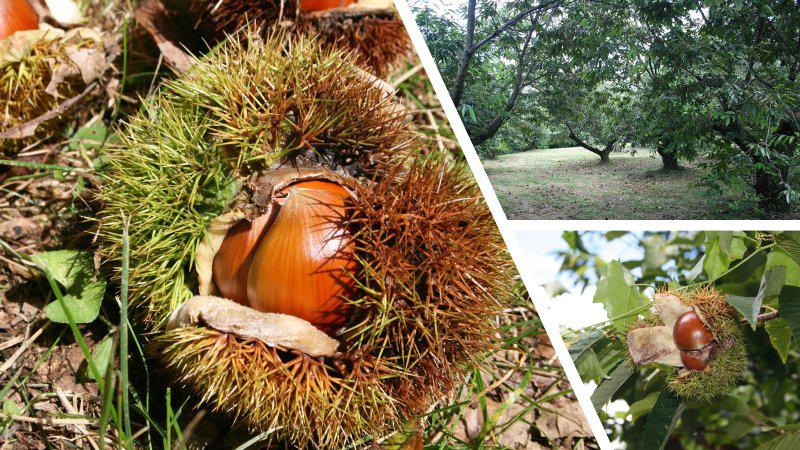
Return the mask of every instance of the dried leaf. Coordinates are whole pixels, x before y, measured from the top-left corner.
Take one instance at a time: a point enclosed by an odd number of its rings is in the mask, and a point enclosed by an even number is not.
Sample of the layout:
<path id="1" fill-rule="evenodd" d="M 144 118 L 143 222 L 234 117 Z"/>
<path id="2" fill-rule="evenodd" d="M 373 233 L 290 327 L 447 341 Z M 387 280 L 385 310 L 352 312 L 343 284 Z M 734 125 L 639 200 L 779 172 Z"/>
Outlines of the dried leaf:
<path id="1" fill-rule="evenodd" d="M 332 356 L 340 343 L 324 333 L 305 320 L 290 315 L 260 312 L 221 297 L 207 296 L 194 296 L 171 314 L 167 326 L 168 330 L 190 326 L 200 325 L 241 337 L 258 339 L 270 346 L 280 346 L 302 351 L 311 356 Z"/>
<path id="2" fill-rule="evenodd" d="M 672 328 L 665 326 L 655 326 L 630 330 L 627 335 L 627 344 L 629 353 L 635 364 L 641 364 L 658 363 L 678 367 L 682 366 L 680 353 L 674 342 L 672 334 Z"/>

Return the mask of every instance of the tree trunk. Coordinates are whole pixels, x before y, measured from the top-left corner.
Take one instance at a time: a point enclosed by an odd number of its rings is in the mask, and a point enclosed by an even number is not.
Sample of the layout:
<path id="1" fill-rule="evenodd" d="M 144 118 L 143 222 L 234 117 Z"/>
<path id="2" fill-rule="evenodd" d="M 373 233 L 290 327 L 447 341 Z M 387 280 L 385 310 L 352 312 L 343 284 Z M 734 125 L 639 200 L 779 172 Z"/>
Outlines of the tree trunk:
<path id="1" fill-rule="evenodd" d="M 477 0 L 469 0 L 468 7 L 466 36 L 465 40 L 458 63 L 457 70 L 452 95 L 453 102 L 456 107 L 460 106 L 463 94 L 464 83 L 468 69 L 468 66 L 474 52 L 473 45 L 475 25 L 476 3 Z"/>
<path id="2" fill-rule="evenodd" d="M 601 164 L 605 164 L 610 162 L 610 155 L 611 151 L 609 150 L 603 150 L 599 155 L 601 160 Z"/>
<path id="3" fill-rule="evenodd" d="M 758 168 L 754 175 L 754 187 L 759 199 L 759 205 L 765 212 L 777 212 L 786 208 L 786 204 L 781 194 L 784 188 L 779 178 L 772 174 Z"/>
<path id="4" fill-rule="evenodd" d="M 603 149 L 598 148 L 591 145 L 579 138 L 568 124 L 565 125 L 569 132 L 569 138 L 575 142 L 579 146 L 599 156 L 602 164 L 609 163 L 610 161 L 610 155 L 613 150 L 614 146 L 618 141 L 618 139 L 614 139 L 608 142 Z"/>
<path id="5" fill-rule="evenodd" d="M 656 152 L 661 156 L 662 160 L 662 170 L 668 171 L 677 170 L 681 169 L 678 158 L 673 152 L 669 151 L 662 147 L 657 147 Z"/>
<path id="6" fill-rule="evenodd" d="M 474 146 L 480 145 L 495 135 L 499 130 L 504 121 L 505 115 L 511 111 L 525 86 L 525 82 L 526 56 L 528 52 L 534 29 L 533 25 L 528 32 L 526 39 L 522 48 L 519 52 L 519 59 L 515 77 L 515 82 L 512 93 L 505 106 L 503 111 L 492 119 L 487 125 L 481 133 L 471 137 Z"/>

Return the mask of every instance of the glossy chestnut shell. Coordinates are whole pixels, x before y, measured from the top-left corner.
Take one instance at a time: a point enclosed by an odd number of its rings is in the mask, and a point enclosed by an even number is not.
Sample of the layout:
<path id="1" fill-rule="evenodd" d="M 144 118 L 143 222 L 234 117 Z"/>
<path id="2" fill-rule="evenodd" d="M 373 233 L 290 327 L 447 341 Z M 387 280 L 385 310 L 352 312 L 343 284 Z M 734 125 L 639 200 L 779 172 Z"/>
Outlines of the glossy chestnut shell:
<path id="1" fill-rule="evenodd" d="M 0 39 L 3 39 L 18 31 L 30 30 L 37 29 L 39 25 L 39 19 L 37 14 L 31 5 L 25 0 L 0 0 Z"/>
<path id="2" fill-rule="evenodd" d="M 355 0 L 301 0 L 300 5 L 300 9 L 305 12 L 320 11 L 341 7 L 344 7 L 355 2 Z"/>
<path id="3" fill-rule="evenodd" d="M 678 317 L 673 328 L 673 338 L 679 350 L 688 351 L 697 350 L 705 347 L 714 340 L 714 336 L 694 311 L 687 311 Z"/>
<path id="4" fill-rule="evenodd" d="M 349 197 L 349 192 L 338 183 L 314 180 L 294 183 L 274 194 L 275 209 L 271 214 L 262 216 L 250 223 L 241 222 L 230 229 L 214 260 L 214 281 L 223 296 L 249 306 L 259 311 L 288 314 L 307 320 L 323 331 L 331 334 L 346 321 L 348 309 L 342 298 L 351 292 L 354 282 L 351 275 L 357 267 L 354 255 L 354 246 L 350 234 L 343 226 L 345 203 Z"/>

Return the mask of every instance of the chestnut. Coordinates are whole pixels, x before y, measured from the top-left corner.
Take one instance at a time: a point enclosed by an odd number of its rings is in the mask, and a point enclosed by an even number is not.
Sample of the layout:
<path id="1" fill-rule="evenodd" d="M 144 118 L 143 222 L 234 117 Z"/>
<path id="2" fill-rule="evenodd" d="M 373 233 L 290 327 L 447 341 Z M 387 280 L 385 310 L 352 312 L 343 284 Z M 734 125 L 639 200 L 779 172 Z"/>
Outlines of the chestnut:
<path id="1" fill-rule="evenodd" d="M 355 0 L 301 0 L 300 5 L 300 9 L 305 12 L 322 11 L 335 8 L 344 7 L 355 2 Z"/>
<path id="2" fill-rule="evenodd" d="M 714 338 L 714 336 L 702 321 L 695 311 L 687 311 L 678 317 L 673 328 L 673 338 L 679 350 L 688 351 L 697 350 L 706 347 Z"/>
<path id="3" fill-rule="evenodd" d="M 37 29 L 39 25 L 39 19 L 37 14 L 27 0 L 0 0 L 0 39 L 3 39 L 18 31 L 30 30 Z"/>
<path id="4" fill-rule="evenodd" d="M 343 225 L 346 202 L 350 195 L 344 187 L 332 181 L 311 180 L 294 183 L 276 192 L 273 198 L 274 210 L 269 214 L 256 218 L 252 223 L 242 222 L 230 229 L 214 259 L 213 268 L 214 282 L 222 296 L 249 306 L 259 311 L 287 314 L 307 320 L 323 331 L 331 333 L 343 324 L 347 317 L 347 306 L 341 298 L 351 292 L 354 283 L 351 274 L 357 267 L 351 235 Z"/>

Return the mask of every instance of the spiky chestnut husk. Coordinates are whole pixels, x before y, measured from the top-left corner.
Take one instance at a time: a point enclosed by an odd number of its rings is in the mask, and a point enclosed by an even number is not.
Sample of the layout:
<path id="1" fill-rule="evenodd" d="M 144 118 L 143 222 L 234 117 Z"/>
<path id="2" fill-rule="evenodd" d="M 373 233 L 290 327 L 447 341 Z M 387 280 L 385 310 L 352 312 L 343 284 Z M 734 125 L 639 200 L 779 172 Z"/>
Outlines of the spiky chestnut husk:
<path id="1" fill-rule="evenodd" d="M 318 36 L 322 41 L 336 48 L 353 51 L 357 63 L 381 77 L 393 69 L 396 64 L 411 54 L 412 48 L 408 35 L 402 22 L 391 9 L 378 9 L 338 8 L 333 10 L 317 12 L 303 12 L 299 6 L 300 0 L 194 0 L 191 7 L 206 21 L 210 24 L 211 33 L 218 38 L 228 33 L 232 33 L 248 25 L 269 32 L 277 27 L 292 30 L 297 34 L 305 33 Z"/>
<path id="2" fill-rule="evenodd" d="M 75 120 L 74 112 L 89 105 L 97 105 L 112 70 L 111 62 L 118 52 L 115 42 L 90 29 L 83 28 L 66 31 L 50 28 L 18 32 L 0 41 L 0 99 L 4 106 L 0 112 L 0 148 L 4 157 L 12 157 L 21 149 L 35 142 L 45 141 L 57 137 L 68 122 Z M 39 123 L 32 135 L 18 128 L 52 111 L 58 111 L 55 115 Z M 58 110 L 59 105 L 79 96 L 78 101 L 62 111 Z"/>
<path id="3" fill-rule="evenodd" d="M 496 332 L 491 319 L 501 312 L 513 285 L 510 262 L 492 218 L 467 170 L 440 154 L 411 151 L 410 133 L 401 116 L 388 113 L 383 92 L 348 64 L 346 55 L 304 37 L 290 42 L 277 35 L 263 42 L 254 37 L 245 46 L 234 39 L 192 65 L 185 75 L 168 83 L 121 132 L 122 146 L 109 149 L 109 169 L 101 195 L 105 205 L 99 220 L 101 255 L 116 262 L 121 254 L 122 212 L 132 218 L 130 234 L 130 301 L 137 317 L 150 330 L 157 353 L 179 381 L 194 390 L 216 410 L 226 411 L 254 430 L 263 430 L 279 425 L 276 437 L 300 446 L 310 444 L 338 448 L 357 439 L 382 436 L 409 417 L 423 412 L 457 382 Z M 354 198 L 347 210 L 360 266 L 355 275 L 356 293 L 346 299 L 356 313 L 340 338 L 340 354 L 316 359 L 201 327 L 186 327 L 165 332 L 164 323 L 171 312 L 195 293 L 194 254 L 211 221 L 224 211 L 245 179 L 274 165 L 292 160 L 310 161 L 344 173 L 354 181 Z"/>
<path id="4" fill-rule="evenodd" d="M 720 317 L 709 320 L 720 346 L 705 370 L 682 370 L 670 374 L 667 379 L 668 387 L 677 395 L 686 399 L 709 401 L 731 391 L 742 378 L 744 370 L 747 364 L 747 357 L 740 325 L 735 319 L 728 317 Z"/>
<path id="5" fill-rule="evenodd" d="M 743 376 L 747 363 L 747 357 L 741 329 L 736 317 L 735 311 L 727 302 L 722 294 L 710 287 L 683 290 L 659 289 L 658 294 L 675 295 L 685 305 L 693 307 L 705 321 L 714 336 L 714 348 L 705 370 L 695 370 L 677 369 L 667 376 L 667 387 L 677 395 L 687 399 L 709 401 L 730 391 Z M 657 314 L 652 314 L 632 324 L 631 329 L 664 324 Z"/>

